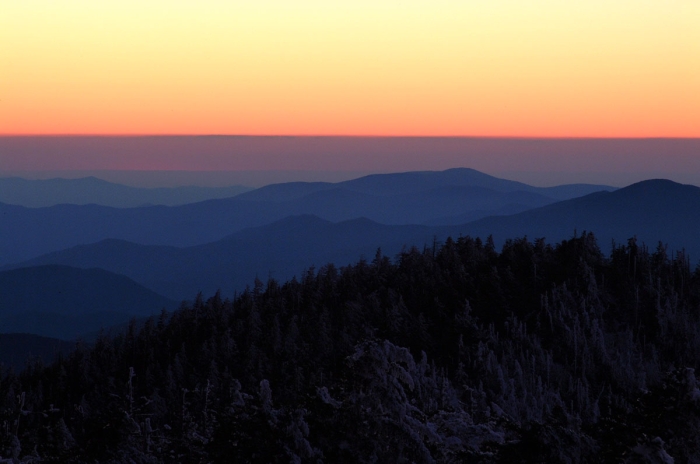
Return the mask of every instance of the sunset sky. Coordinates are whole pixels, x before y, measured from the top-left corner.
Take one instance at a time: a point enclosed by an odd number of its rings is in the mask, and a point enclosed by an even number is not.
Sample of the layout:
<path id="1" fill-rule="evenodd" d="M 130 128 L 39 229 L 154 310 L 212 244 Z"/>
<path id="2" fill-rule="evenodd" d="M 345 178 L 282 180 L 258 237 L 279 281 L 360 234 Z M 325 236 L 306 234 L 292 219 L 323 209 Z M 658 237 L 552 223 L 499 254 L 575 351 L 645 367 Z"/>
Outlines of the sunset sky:
<path id="1" fill-rule="evenodd" d="M 700 137 L 700 2 L 693 0 L 429 0 L 258 0 L 254 1 L 184 0 L 24 0 L 2 2 L 0 9 L 0 134 L 177 134 L 511 136 L 540 137 Z"/>

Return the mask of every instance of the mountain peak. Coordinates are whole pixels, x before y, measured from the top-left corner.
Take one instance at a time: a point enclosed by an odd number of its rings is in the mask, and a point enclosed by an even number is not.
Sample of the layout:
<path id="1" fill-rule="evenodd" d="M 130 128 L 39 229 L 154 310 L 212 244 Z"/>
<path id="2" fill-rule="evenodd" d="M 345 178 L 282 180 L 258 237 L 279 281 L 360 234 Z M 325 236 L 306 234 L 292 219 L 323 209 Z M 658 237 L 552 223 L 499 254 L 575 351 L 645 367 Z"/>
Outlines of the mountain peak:
<path id="1" fill-rule="evenodd" d="M 677 192 L 679 194 L 691 191 L 700 192 L 700 187 L 691 185 L 678 183 L 667 179 L 648 179 L 630 185 L 617 191 L 621 194 L 633 194 L 637 195 L 642 194 L 653 194 L 666 195 Z"/>
<path id="2" fill-rule="evenodd" d="M 668 179 L 660 178 L 653 179 L 648 179 L 631 184 L 627 188 L 635 186 L 682 186 L 688 184 L 682 184 Z"/>

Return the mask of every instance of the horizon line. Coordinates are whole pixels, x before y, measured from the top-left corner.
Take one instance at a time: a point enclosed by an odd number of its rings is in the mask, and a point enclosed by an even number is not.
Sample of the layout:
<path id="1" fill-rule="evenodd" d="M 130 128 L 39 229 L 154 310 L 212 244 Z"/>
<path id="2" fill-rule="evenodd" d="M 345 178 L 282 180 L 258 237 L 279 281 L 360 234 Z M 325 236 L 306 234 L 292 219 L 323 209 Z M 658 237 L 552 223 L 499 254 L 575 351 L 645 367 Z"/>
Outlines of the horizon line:
<path id="1" fill-rule="evenodd" d="M 0 134 L 0 138 L 86 138 L 90 137 L 103 138 L 147 138 L 170 137 L 229 137 L 252 138 L 342 138 L 411 139 L 489 139 L 516 140 L 647 140 L 700 140 L 700 135 L 696 136 L 554 136 L 538 135 L 532 136 L 510 135 L 369 135 L 347 134 L 219 134 L 215 133 L 209 134 L 184 133 L 162 134 L 155 133 L 133 134 L 107 134 L 99 133 L 53 134 L 49 133 L 43 134 Z"/>

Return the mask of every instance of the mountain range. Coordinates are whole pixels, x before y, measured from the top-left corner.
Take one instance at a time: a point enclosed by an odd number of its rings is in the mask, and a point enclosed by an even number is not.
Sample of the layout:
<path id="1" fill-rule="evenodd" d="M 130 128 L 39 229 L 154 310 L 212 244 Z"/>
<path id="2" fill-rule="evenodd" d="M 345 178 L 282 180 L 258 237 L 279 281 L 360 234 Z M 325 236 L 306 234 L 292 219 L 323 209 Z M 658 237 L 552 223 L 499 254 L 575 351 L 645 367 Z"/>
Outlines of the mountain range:
<path id="1" fill-rule="evenodd" d="M 16 177 L 0 178 L 0 202 L 10 204 L 34 208 L 51 206 L 61 204 L 94 204 L 122 208 L 127 208 L 151 205 L 180 205 L 214 199 L 231 197 L 250 190 L 252 188 L 237 185 L 226 187 L 213 187 L 187 186 L 167 188 L 138 188 L 110 182 L 94 177 L 88 177 L 73 179 L 56 178 L 48 179 L 27 179 Z"/>
<path id="2" fill-rule="evenodd" d="M 569 237 L 575 232 L 589 231 L 594 233 L 602 249 L 607 252 L 612 242 L 623 243 L 634 237 L 654 250 L 660 242 L 668 247 L 669 252 L 685 250 L 692 263 L 697 263 L 700 253 L 700 188 L 692 185 L 685 185 L 662 179 L 656 179 L 639 182 L 613 192 L 599 192 L 509 216 L 484 218 L 466 225 L 463 231 L 474 236 L 492 235 L 498 244 L 506 239 L 526 235 L 531 238 L 545 237 L 552 243 Z"/>
<path id="3" fill-rule="evenodd" d="M 592 230 L 606 254 L 613 242 L 623 244 L 633 237 L 654 251 L 660 242 L 670 256 L 683 249 L 688 262 L 695 266 L 700 256 L 700 188 L 659 179 L 645 181 L 619 189 L 603 186 L 579 185 L 540 188 L 496 178 L 466 168 L 446 171 L 374 175 L 340 183 L 291 183 L 271 185 L 230 197 L 183 205 L 127 208 L 69 204 L 32 208 L 0 203 L 0 336 L 0 343 L 12 333 L 23 332 L 20 350 L 0 361 L 22 367 L 22 356 L 30 353 L 49 358 L 58 348 L 53 339 L 67 340 L 94 335 L 104 326 L 125 327 L 128 321 L 179 307 L 177 301 L 192 300 L 200 291 L 206 297 L 220 290 L 224 298 L 272 278 L 282 282 L 295 277 L 302 279 L 306 270 L 327 265 L 344 266 L 363 258 L 371 262 L 378 251 L 389 258 L 412 246 L 429 249 L 449 237 L 472 236 L 486 240 L 490 235 L 498 249 L 506 240 L 525 236 L 553 243 Z M 53 338 L 32 339 L 30 335 Z"/>
<path id="4" fill-rule="evenodd" d="M 338 183 L 289 183 L 272 185 L 226 199 L 211 200 L 174 207 L 160 206 L 129 208 L 117 208 L 95 205 L 59 205 L 43 208 L 30 208 L 14 205 L 0 204 L 0 264 L 24 261 L 50 252 L 110 238 L 124 240 L 143 245 L 162 245 L 184 247 L 210 243 L 246 228 L 266 225 L 292 215 L 313 215 L 335 222 L 363 217 L 387 225 L 429 224 L 434 225 L 451 225 L 499 214 L 511 214 L 597 191 L 615 189 L 611 187 L 582 184 L 542 188 L 497 178 L 469 169 L 454 169 L 440 172 L 421 172 L 373 175 Z"/>
<path id="5" fill-rule="evenodd" d="M 0 461 L 108 462 L 303 461 L 347 462 L 412 460 L 435 462 L 700 462 L 697 365 L 700 361 L 700 188 L 658 178 L 619 188 L 585 185 L 538 188 L 463 169 L 367 176 L 347 182 L 275 184 L 230 197 L 180 205 L 121 208 L 100 205 L 61 204 L 42 208 L 0 204 L 0 419 Z"/>
<path id="6" fill-rule="evenodd" d="M 121 240 L 108 239 L 94 244 L 81 245 L 42 256 L 20 264 L 19 266 L 58 264 L 83 268 L 103 268 L 115 273 L 122 274 L 159 293 L 175 299 L 191 299 L 200 291 L 209 296 L 220 289 L 224 295 L 229 296 L 253 283 L 256 277 L 264 281 L 271 277 L 281 281 L 300 274 L 305 268 L 324 265 L 331 262 L 338 266 L 349 264 L 362 256 L 371 260 L 380 246 L 390 256 L 398 253 L 405 244 L 421 244 L 432 241 L 434 230 L 430 227 L 417 225 L 397 226 L 384 225 L 365 219 L 358 219 L 335 223 L 313 216 L 293 216 L 265 226 L 245 229 L 213 243 L 181 248 L 166 246 L 141 245 Z"/>
<path id="7" fill-rule="evenodd" d="M 211 295 L 219 288 L 224 295 L 230 295 L 252 284 L 256 276 L 263 281 L 270 277 L 283 281 L 312 266 L 319 267 L 331 262 L 340 267 L 362 257 L 371 261 L 379 247 L 386 256 L 393 257 L 405 247 L 430 247 L 434 241 L 468 235 L 485 239 L 491 235 L 499 248 L 506 239 L 527 236 L 531 239 L 544 238 L 550 243 L 570 238 L 578 232 L 593 231 L 602 249 L 608 251 L 613 240 L 620 244 L 636 236 L 639 243 L 655 248 L 661 240 L 670 253 L 684 249 L 694 263 L 700 255 L 700 188 L 664 180 L 649 180 L 611 192 L 598 192 L 508 216 L 495 216 L 464 224 L 451 226 L 385 225 L 363 218 L 335 223 L 313 216 L 294 216 L 263 226 L 243 230 L 211 243 L 189 247 L 149 246 L 111 239 L 69 248 L 24 262 L 21 266 L 57 264 L 86 268 L 98 267 L 128 276 L 143 285 L 172 299 L 192 298 L 198 291 Z"/>

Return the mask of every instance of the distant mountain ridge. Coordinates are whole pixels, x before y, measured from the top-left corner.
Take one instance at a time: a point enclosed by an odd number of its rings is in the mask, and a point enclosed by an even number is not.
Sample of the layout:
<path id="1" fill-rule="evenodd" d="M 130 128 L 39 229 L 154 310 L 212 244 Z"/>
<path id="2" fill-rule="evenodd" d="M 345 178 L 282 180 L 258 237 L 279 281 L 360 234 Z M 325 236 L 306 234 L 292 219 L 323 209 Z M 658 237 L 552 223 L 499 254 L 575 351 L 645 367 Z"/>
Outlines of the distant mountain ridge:
<path id="1" fill-rule="evenodd" d="M 102 268 L 118 274 L 122 274 L 159 293 L 174 299 L 192 299 L 199 291 L 211 295 L 219 289 L 228 296 L 252 284 L 256 276 L 263 280 L 272 277 L 281 281 L 299 274 L 307 267 L 324 265 L 331 262 L 338 266 L 349 264 L 362 256 L 371 260 L 379 246 L 391 255 L 399 252 L 404 244 L 427 243 L 433 240 L 433 228 L 418 225 L 396 226 L 383 225 L 363 218 L 334 223 L 311 215 L 289 217 L 268 225 L 242 230 L 216 242 L 184 248 L 140 245 L 121 240 L 108 239 L 94 244 L 81 245 L 39 257 L 23 264 L 29 266 L 53 263 L 82 268 Z"/>
<path id="2" fill-rule="evenodd" d="M 241 194 L 240 199 L 253 200 L 284 201 L 303 197 L 309 194 L 335 189 L 341 189 L 376 195 L 395 195 L 435 189 L 447 186 L 456 187 L 478 187 L 498 192 L 524 192 L 535 193 L 557 200 L 569 199 L 602 190 L 615 190 L 615 187 L 603 185 L 581 184 L 569 184 L 551 187 L 536 187 L 520 182 L 498 178 L 470 168 L 455 168 L 442 171 L 415 171 L 387 174 L 373 174 L 350 180 L 336 183 L 315 182 L 311 183 L 295 182 L 269 185 Z"/>
<path id="3" fill-rule="evenodd" d="M 163 308 L 171 310 L 176 308 L 177 303 L 141 286 L 126 276 L 118 275 L 103 269 L 83 269 L 59 265 L 27 267 L 0 272 L 0 333 L 29 333 L 66 340 L 113 325 L 126 322 L 133 317 L 140 317 L 156 314 Z"/>
<path id="4" fill-rule="evenodd" d="M 218 187 L 209 187 L 189 186 L 166 188 L 139 188 L 114 183 L 93 177 L 87 177 L 75 179 L 66 179 L 60 178 L 31 180 L 17 177 L 0 178 L 0 203 L 36 208 L 63 204 L 95 204 L 112 207 L 127 208 L 151 205 L 163 205 L 172 206 L 198 202 L 211 199 L 226 198 L 251 190 L 251 188 L 242 186 Z"/>
<path id="5" fill-rule="evenodd" d="M 484 218 L 466 225 L 464 231 L 479 236 L 493 235 L 497 241 L 524 235 L 532 238 L 545 236 L 550 242 L 567 238 L 576 230 L 580 232 L 585 230 L 594 232 L 602 249 L 607 250 L 612 240 L 620 242 L 636 236 L 639 242 L 645 242 L 648 247 L 656 247 L 659 241 L 669 245 L 670 250 L 679 251 L 684 248 L 696 262 L 700 256 L 700 187 L 681 184 L 661 179 L 652 179 L 633 184 L 613 192 L 600 192 L 508 216 Z"/>
<path id="6" fill-rule="evenodd" d="M 213 242 L 242 229 L 265 225 L 292 215 L 314 215 L 334 222 L 366 217 L 376 222 L 392 225 L 421 224 L 453 224 L 490 215 L 516 212 L 553 203 L 556 197 L 584 194 L 594 190 L 609 190 L 613 187 L 582 185 L 540 188 L 496 178 L 470 169 L 457 169 L 441 172 L 424 172 L 374 175 L 335 184 L 321 183 L 297 183 L 273 185 L 227 199 L 211 200 L 174 207 L 158 206 L 123 209 L 92 205 L 57 205 L 45 208 L 28 208 L 0 203 L 0 264 L 23 261 L 46 253 L 110 238 L 125 240 L 145 245 L 192 246 Z"/>
<path id="7" fill-rule="evenodd" d="M 634 236 L 653 249 L 660 240 L 669 246 L 669 252 L 683 248 L 696 263 L 700 255 L 700 188 L 661 180 L 650 180 L 611 192 L 599 192 L 509 216 L 491 217 L 455 226 L 382 225 L 365 218 L 335 223 L 312 216 L 295 216 L 267 225 L 243 230 L 211 243 L 190 247 L 145 246 L 118 240 L 106 240 L 98 243 L 78 246 L 53 253 L 28 261 L 25 265 L 56 263 L 79 267 L 100 267 L 128 276 L 145 286 L 172 298 L 191 298 L 198 290 L 210 295 L 218 289 L 229 295 L 251 284 L 256 276 L 265 281 L 269 276 L 282 280 L 298 275 L 307 267 L 324 265 L 330 262 L 342 266 L 360 258 L 372 259 L 378 247 L 385 254 L 392 257 L 405 246 L 431 246 L 433 240 L 468 235 L 484 239 L 492 234 L 499 248 L 506 239 L 527 236 L 531 239 L 543 237 L 550 243 L 570 238 L 577 232 L 590 231 L 594 232 L 602 249 L 607 251 L 613 239 L 621 243 Z"/>

